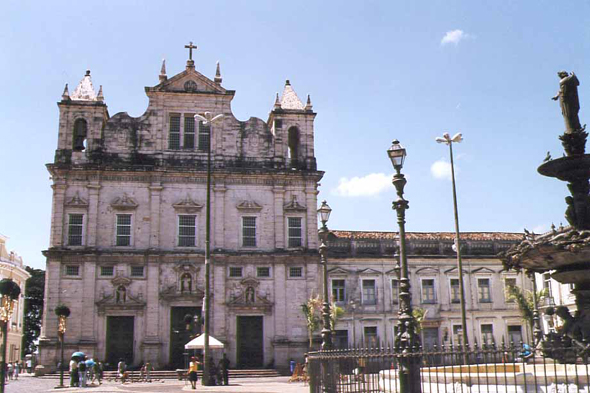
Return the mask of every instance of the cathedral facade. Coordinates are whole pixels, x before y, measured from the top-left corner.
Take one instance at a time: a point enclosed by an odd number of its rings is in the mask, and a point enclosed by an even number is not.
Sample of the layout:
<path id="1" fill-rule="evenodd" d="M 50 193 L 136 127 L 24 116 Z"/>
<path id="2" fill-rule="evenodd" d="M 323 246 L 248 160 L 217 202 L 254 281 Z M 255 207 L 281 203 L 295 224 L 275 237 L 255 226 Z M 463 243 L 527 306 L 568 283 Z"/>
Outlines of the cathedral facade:
<path id="1" fill-rule="evenodd" d="M 182 367 L 184 344 L 201 331 L 205 272 L 207 151 L 211 149 L 211 314 L 210 319 L 211 335 L 222 342 L 233 367 L 286 366 L 291 358 L 301 359 L 307 348 L 307 330 L 301 306 L 319 287 L 317 224 L 317 188 L 323 172 L 317 170 L 314 152 L 314 113 L 309 98 L 304 105 L 287 80 L 281 97 L 277 96 L 266 121 L 254 117 L 242 122 L 232 115 L 231 104 L 235 91 L 223 88 L 219 64 L 212 80 L 195 70 L 192 50 L 185 70 L 169 79 L 163 63 L 157 86 L 144 88 L 150 101 L 146 112 L 136 119 L 123 112 L 110 117 L 101 87 L 97 94 L 88 71 L 71 95 L 67 86 L 58 105 L 60 111 L 58 144 L 54 162 L 47 165 L 52 178 L 53 193 L 50 247 L 44 253 L 47 259 L 46 296 L 39 362 L 52 368 L 58 363 L 59 349 L 55 308 L 62 303 L 71 309 L 65 336 L 66 353 L 79 350 L 113 365 L 122 357 L 133 366 L 149 361 L 156 367 Z M 209 124 L 194 118 L 207 112 L 224 116 Z"/>

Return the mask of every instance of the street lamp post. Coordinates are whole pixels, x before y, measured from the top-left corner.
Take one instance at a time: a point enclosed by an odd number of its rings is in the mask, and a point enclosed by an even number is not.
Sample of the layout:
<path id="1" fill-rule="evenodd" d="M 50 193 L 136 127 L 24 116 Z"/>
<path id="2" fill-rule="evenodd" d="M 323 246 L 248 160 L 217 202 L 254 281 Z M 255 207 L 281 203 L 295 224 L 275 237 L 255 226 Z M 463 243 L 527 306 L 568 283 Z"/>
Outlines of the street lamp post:
<path id="1" fill-rule="evenodd" d="M 323 324 L 323 328 L 321 333 L 322 337 L 322 350 L 328 350 L 332 349 L 332 337 L 330 325 L 330 308 L 329 295 L 328 280 L 327 257 L 327 246 L 326 244 L 328 239 L 329 231 L 326 225 L 330 215 L 331 209 L 327 203 L 323 201 L 321 206 L 318 211 L 322 225 L 319 231 L 319 235 L 321 242 L 319 249 L 320 257 L 320 261 L 322 265 L 323 275 L 323 306 L 322 310 Z"/>
<path id="2" fill-rule="evenodd" d="M 0 321 L 2 325 L 2 334 L 3 338 L 2 353 L 2 360 L 0 374 L 1 381 L 0 382 L 0 393 L 4 393 L 5 389 L 6 375 L 6 357 L 7 343 L 8 325 L 13 313 L 14 304 L 20 295 L 20 288 L 13 280 L 5 278 L 5 279 L 0 280 L 0 293 L 1 297 L 0 314 Z"/>
<path id="3" fill-rule="evenodd" d="M 465 293 L 463 275 L 463 269 L 461 256 L 460 237 L 456 189 L 453 155 L 453 149 L 452 147 L 453 143 L 460 143 L 463 139 L 461 133 L 458 133 L 451 138 L 449 134 L 445 133 L 442 137 L 436 137 L 436 143 L 446 143 L 449 147 L 451 168 L 452 188 L 453 194 L 454 214 L 456 238 L 455 244 L 459 274 L 460 303 L 461 309 L 462 332 L 463 340 L 463 344 L 467 349 L 468 345 L 466 314 Z"/>
<path id="4" fill-rule="evenodd" d="M 66 330 L 67 320 L 70 314 L 70 310 L 66 305 L 60 305 L 55 308 L 55 313 L 58 317 L 58 336 L 60 343 L 60 383 L 56 388 L 65 388 L 63 381 L 64 373 L 64 338 Z"/>
<path id="5" fill-rule="evenodd" d="M 196 120 L 202 121 L 204 125 L 210 125 L 209 134 L 209 141 L 207 149 L 207 168 L 206 213 L 206 228 L 205 251 L 205 287 L 203 303 L 205 317 L 204 330 L 204 351 L 202 384 L 206 386 L 210 384 L 209 378 L 210 360 L 209 362 L 210 354 L 209 338 L 210 334 L 210 263 L 211 258 L 210 253 L 211 201 L 211 144 L 213 133 L 213 123 L 223 117 L 223 113 L 215 116 L 210 112 L 205 112 L 204 116 L 197 114 L 194 116 Z"/>
<path id="6" fill-rule="evenodd" d="M 395 139 L 387 152 L 396 172 L 393 177 L 393 182 L 398 198 L 393 203 L 393 208 L 397 213 L 397 220 L 399 227 L 399 283 L 400 287 L 398 320 L 398 330 L 395 340 L 395 349 L 397 353 L 401 353 L 399 374 L 400 388 L 400 393 L 421 393 L 421 386 L 419 360 L 418 356 L 415 352 L 420 340 L 415 329 L 416 325 L 411 304 L 411 287 L 409 277 L 406 249 L 405 222 L 405 212 L 409 207 L 409 202 L 403 198 L 404 187 L 407 181 L 401 172 L 406 156 L 406 149 Z"/>

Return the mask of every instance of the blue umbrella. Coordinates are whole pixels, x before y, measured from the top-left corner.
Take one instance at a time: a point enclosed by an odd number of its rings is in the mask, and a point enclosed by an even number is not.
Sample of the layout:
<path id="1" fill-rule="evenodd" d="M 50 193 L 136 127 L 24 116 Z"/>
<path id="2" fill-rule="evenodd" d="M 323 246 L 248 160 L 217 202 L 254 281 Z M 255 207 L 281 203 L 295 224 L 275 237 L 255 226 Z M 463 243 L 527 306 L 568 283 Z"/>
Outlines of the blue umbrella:
<path id="1" fill-rule="evenodd" d="M 87 360 L 86 359 L 85 364 L 89 367 L 93 367 L 91 366 L 95 365 L 95 361 L 91 359 Z"/>
<path id="2" fill-rule="evenodd" d="M 86 355 L 82 352 L 76 352 L 72 354 L 71 358 L 82 358 L 82 359 L 86 357 Z"/>

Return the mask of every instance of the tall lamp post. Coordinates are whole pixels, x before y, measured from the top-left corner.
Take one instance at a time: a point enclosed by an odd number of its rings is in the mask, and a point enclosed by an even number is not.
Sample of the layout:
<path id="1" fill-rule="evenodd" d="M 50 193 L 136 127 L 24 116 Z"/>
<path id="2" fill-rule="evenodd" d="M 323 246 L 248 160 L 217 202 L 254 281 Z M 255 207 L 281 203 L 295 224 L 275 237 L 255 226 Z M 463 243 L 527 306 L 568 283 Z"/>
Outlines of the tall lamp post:
<path id="1" fill-rule="evenodd" d="M 204 329 L 204 351 L 202 384 L 206 386 L 210 385 L 209 376 L 210 361 L 209 363 L 210 353 L 209 341 L 210 331 L 210 252 L 211 202 L 210 198 L 211 190 L 211 144 L 213 133 L 213 123 L 223 117 L 223 113 L 215 116 L 210 112 L 205 112 L 204 116 L 197 114 L 194 116 L 195 120 L 202 121 L 204 125 L 209 125 L 209 141 L 207 149 L 207 174 L 206 207 L 206 228 L 205 251 L 205 288 L 203 302 L 205 318 Z"/>
<path id="2" fill-rule="evenodd" d="M 14 304 L 20 295 L 20 287 L 11 279 L 7 278 L 0 280 L 0 293 L 1 297 L 0 314 L 0 321 L 2 325 L 2 334 L 3 338 L 2 353 L 2 360 L 0 374 L 1 381 L 0 382 L 0 393 L 4 393 L 5 389 L 6 371 L 6 355 L 7 345 L 8 325 L 13 313 Z"/>
<path id="3" fill-rule="evenodd" d="M 464 346 L 468 347 L 468 341 L 466 315 L 465 293 L 463 275 L 463 269 L 461 256 L 460 237 L 458 213 L 456 190 L 453 155 L 453 149 L 452 147 L 453 143 L 460 143 L 463 139 L 461 133 L 458 133 L 451 138 L 449 134 L 445 133 L 442 137 L 438 137 L 435 139 L 437 143 L 446 143 L 449 147 L 451 167 L 452 188 L 453 194 L 454 214 L 456 238 L 455 243 L 459 276 L 460 302 L 461 310 L 462 332 Z"/>
<path id="4" fill-rule="evenodd" d="M 322 350 L 328 350 L 332 349 L 332 337 L 330 325 L 330 308 L 329 295 L 328 280 L 327 257 L 327 243 L 329 231 L 326 225 L 332 210 L 324 199 L 318 211 L 322 225 L 319 231 L 319 236 L 321 243 L 319 250 L 323 273 L 323 297 L 324 299 L 322 311 L 323 323 L 323 328 L 321 333 L 322 337 Z"/>
<path id="5" fill-rule="evenodd" d="M 395 348 L 397 353 L 401 353 L 399 374 L 400 388 L 400 393 L 421 393 L 421 387 L 419 359 L 415 352 L 420 340 L 415 330 L 416 322 L 413 316 L 406 248 L 405 221 L 405 212 L 409 207 L 409 202 L 403 198 L 404 187 L 407 181 L 401 172 L 406 156 L 406 149 L 395 139 L 387 152 L 396 172 L 393 177 L 393 182 L 398 198 L 393 203 L 393 209 L 396 210 L 399 229 L 399 260 L 400 264 L 399 275 L 400 292 L 399 297 L 398 330 L 395 340 Z"/>
<path id="6" fill-rule="evenodd" d="M 60 343 L 60 383 L 56 388 L 64 388 L 63 378 L 64 374 L 64 338 L 66 330 L 67 320 L 70 314 L 70 309 L 64 305 L 60 305 L 55 308 L 55 313 L 58 317 L 58 336 Z"/>

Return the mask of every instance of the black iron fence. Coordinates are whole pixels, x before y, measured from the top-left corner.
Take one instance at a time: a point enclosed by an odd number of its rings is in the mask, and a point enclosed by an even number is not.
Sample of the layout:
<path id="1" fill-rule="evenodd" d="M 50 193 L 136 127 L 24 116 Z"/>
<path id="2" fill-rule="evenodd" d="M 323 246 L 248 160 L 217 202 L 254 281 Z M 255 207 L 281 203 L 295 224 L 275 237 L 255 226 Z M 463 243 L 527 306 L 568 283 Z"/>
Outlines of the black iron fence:
<path id="1" fill-rule="evenodd" d="M 326 392 L 331 393 L 356 392 L 492 393 L 590 393 L 589 370 L 587 353 L 588 343 L 575 345 L 562 341 L 546 341 L 535 349 L 526 344 L 472 346 L 468 348 L 461 346 L 443 346 L 425 350 L 418 348 L 402 353 L 396 351 L 392 348 L 360 348 L 313 352 L 308 354 L 308 369 L 310 393 Z M 412 367 L 419 372 L 412 376 Z"/>

